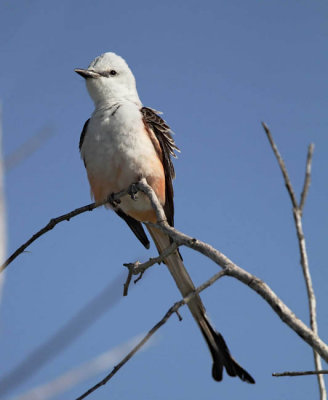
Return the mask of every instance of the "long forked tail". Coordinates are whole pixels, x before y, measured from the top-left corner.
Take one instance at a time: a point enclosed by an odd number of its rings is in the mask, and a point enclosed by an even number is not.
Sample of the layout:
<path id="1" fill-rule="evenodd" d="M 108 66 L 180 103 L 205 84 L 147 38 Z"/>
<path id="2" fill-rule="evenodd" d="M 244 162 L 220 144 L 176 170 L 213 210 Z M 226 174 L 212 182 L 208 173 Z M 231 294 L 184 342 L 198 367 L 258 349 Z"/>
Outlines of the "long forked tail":
<path id="1" fill-rule="evenodd" d="M 206 314 L 205 308 L 199 295 L 195 295 L 187 304 L 204 337 L 211 353 L 213 359 L 212 374 L 214 380 L 221 381 L 223 377 L 223 368 L 225 368 L 228 374 L 233 377 L 237 376 L 243 381 L 250 383 L 256 383 L 251 375 L 238 364 L 231 355 L 229 350 L 222 335 L 215 330 L 211 324 Z M 178 252 L 176 251 L 166 258 L 165 262 L 179 289 L 183 297 L 187 296 L 191 292 L 195 290 L 193 283 L 186 269 Z M 169 237 L 155 227 L 147 226 L 159 252 L 160 253 L 170 245 Z"/>

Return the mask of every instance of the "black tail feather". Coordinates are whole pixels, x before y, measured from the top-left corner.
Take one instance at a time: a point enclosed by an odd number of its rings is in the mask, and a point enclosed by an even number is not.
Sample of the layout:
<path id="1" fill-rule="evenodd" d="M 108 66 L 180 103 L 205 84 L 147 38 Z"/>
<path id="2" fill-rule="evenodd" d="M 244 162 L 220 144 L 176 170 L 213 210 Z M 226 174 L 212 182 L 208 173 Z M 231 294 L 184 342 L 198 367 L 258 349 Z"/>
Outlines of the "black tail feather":
<path id="1" fill-rule="evenodd" d="M 212 372 L 212 376 L 215 381 L 221 381 L 223 377 L 223 368 L 225 368 L 228 375 L 234 377 L 238 376 L 242 381 L 253 384 L 256 382 L 251 375 L 239 365 L 231 355 L 230 352 L 222 335 L 215 330 L 207 319 L 206 320 L 207 325 L 215 342 L 215 347 L 209 339 L 205 333 L 201 327 L 201 329 L 205 338 L 211 353 L 213 360 Z"/>

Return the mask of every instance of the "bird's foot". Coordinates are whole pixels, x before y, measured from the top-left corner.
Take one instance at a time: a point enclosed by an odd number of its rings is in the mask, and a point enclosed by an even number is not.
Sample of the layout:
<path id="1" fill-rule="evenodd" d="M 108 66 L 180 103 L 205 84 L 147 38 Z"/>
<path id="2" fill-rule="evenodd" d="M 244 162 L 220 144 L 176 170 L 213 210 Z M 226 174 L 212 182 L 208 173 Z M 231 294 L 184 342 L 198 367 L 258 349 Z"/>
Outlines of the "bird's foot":
<path id="1" fill-rule="evenodd" d="M 107 198 L 108 203 L 114 208 L 114 209 L 118 207 L 121 202 L 122 201 L 118 198 L 115 198 L 115 194 L 113 193 L 111 193 Z"/>
<path id="2" fill-rule="evenodd" d="M 132 200 L 137 200 L 137 194 L 139 190 L 137 186 L 138 185 L 134 183 L 132 184 L 131 184 L 128 190 L 128 194 L 129 194 Z"/>

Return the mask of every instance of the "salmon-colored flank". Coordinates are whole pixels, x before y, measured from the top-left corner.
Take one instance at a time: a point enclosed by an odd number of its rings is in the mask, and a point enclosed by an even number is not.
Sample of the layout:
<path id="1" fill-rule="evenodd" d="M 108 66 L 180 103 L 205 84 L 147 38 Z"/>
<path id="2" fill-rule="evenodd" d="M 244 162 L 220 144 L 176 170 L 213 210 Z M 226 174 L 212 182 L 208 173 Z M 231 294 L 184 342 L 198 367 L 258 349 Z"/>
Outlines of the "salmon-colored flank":
<path id="1" fill-rule="evenodd" d="M 115 183 L 101 179 L 94 175 L 88 174 L 88 178 L 90 185 L 92 194 L 95 201 L 98 204 L 102 202 L 112 193 L 117 192 L 122 189 L 119 184 L 120 175 L 122 171 L 121 169 L 117 171 L 116 176 Z M 157 157 L 152 160 L 152 165 L 150 169 L 152 172 L 146 179 L 148 183 L 153 189 L 162 205 L 165 205 L 165 178 L 164 169 L 162 163 L 158 157 Z M 136 209 L 130 209 L 128 214 L 137 220 L 143 222 L 143 221 L 156 222 L 156 215 L 149 202 L 149 209 L 141 210 L 136 207 Z M 137 181 L 136 177 L 135 181 Z"/>
<path id="2" fill-rule="evenodd" d="M 101 179 L 99 179 L 95 176 L 90 174 L 88 174 L 88 178 L 90 185 L 92 194 L 95 201 L 98 204 L 102 202 L 112 193 L 113 193 L 113 189 L 112 185 L 108 182 L 108 183 Z"/>
<path id="3" fill-rule="evenodd" d="M 145 211 L 135 210 L 129 212 L 129 215 L 135 219 L 141 222 L 149 222 L 156 223 L 157 221 L 156 216 L 156 212 L 155 214 L 154 210 L 147 210 Z"/>

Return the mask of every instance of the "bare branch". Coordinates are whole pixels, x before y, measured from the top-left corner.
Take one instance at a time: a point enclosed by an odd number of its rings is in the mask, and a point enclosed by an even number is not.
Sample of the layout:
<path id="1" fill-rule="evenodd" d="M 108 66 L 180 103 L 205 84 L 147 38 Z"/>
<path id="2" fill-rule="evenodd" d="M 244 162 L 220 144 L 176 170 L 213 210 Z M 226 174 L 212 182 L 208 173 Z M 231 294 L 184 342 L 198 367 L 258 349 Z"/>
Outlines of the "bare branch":
<path id="1" fill-rule="evenodd" d="M 328 362 L 328 346 L 310 329 L 300 320 L 294 314 L 279 298 L 268 285 L 263 282 L 258 278 L 235 264 L 225 255 L 208 244 L 187 235 L 171 227 L 162 216 L 165 216 L 163 209 L 158 200 L 156 195 L 152 189 L 145 181 L 142 181 L 135 185 L 148 195 L 159 219 L 158 224 L 146 223 L 157 227 L 164 232 L 179 246 L 184 245 L 201 253 L 226 270 L 226 274 L 232 276 L 250 287 L 258 293 L 272 308 L 282 320 L 301 337 Z M 91 204 L 84 207 L 82 207 L 60 217 L 53 219 L 57 223 L 89 210 L 93 210 L 97 205 Z M 31 243 L 35 240 L 34 235 L 22 250 L 19 249 L 9 258 L 10 262 L 15 258 Z M 129 189 L 127 189 L 111 197 L 115 199 L 122 197 L 125 194 L 129 193 Z M 2 271 L 9 263 L 7 262 L 1 267 Z M 39 238 L 44 232 L 39 231 L 38 236 Z M 53 226 L 48 229 L 44 231 L 51 230 Z"/>
<path id="2" fill-rule="evenodd" d="M 312 158 L 314 149 L 314 145 L 310 143 L 308 150 L 306 166 L 306 170 L 303 189 L 301 195 L 300 204 L 298 205 L 294 191 L 288 175 L 287 169 L 275 143 L 269 129 L 266 124 L 262 122 L 263 127 L 267 135 L 283 174 L 287 190 L 290 196 L 293 207 L 293 213 L 301 258 L 301 265 L 306 286 L 309 306 L 310 320 L 310 325 L 314 333 L 317 335 L 318 331 L 316 311 L 316 300 L 313 288 L 311 275 L 310 273 L 305 238 L 302 225 L 302 214 L 306 198 L 309 190 L 311 178 L 311 172 Z M 327 398 L 325 383 L 322 375 L 317 375 L 321 400 L 326 400 Z M 318 371 L 322 369 L 322 363 L 319 355 L 314 349 L 314 359 L 316 370 Z"/>
<path id="3" fill-rule="evenodd" d="M 157 263 L 160 264 L 165 258 L 171 254 L 178 248 L 177 244 L 173 242 L 173 243 L 164 250 L 159 256 L 152 258 L 145 262 L 141 263 L 137 261 L 133 263 L 128 263 L 122 264 L 129 269 L 128 277 L 124 285 L 124 291 L 122 295 L 127 296 L 128 292 L 128 288 L 131 281 L 133 275 L 137 275 L 140 274 L 140 277 L 135 280 L 134 283 L 138 281 L 146 270 L 152 266 Z"/>
<path id="4" fill-rule="evenodd" d="M 145 193 L 149 198 L 151 202 L 152 206 L 156 213 L 157 220 L 157 224 L 158 223 L 166 222 L 166 216 L 164 210 L 159 201 L 155 193 L 152 189 L 148 184 L 145 178 L 142 178 L 136 185 L 138 189 Z"/>
<path id="5" fill-rule="evenodd" d="M 176 242 L 180 245 L 184 245 L 197 251 L 209 258 L 225 270 L 227 275 L 231 276 L 242 282 L 258 293 L 271 307 L 281 319 L 285 323 L 301 337 L 306 342 L 313 348 L 328 362 L 328 346 L 307 326 L 287 307 L 268 285 L 256 277 L 232 262 L 229 258 L 219 251 L 208 244 L 187 235 L 171 227 L 166 223 L 163 223 L 155 225 L 160 229 L 167 234 Z"/>
<path id="6" fill-rule="evenodd" d="M 286 166 L 273 139 L 270 131 L 267 125 L 263 122 L 262 121 L 262 125 L 266 133 L 271 146 L 279 164 L 280 168 L 284 178 L 285 184 L 291 199 L 293 206 L 293 208 L 297 208 L 298 206 L 295 194 L 292 186 L 290 181 Z"/>
<path id="7" fill-rule="evenodd" d="M 316 309 L 316 299 L 313 287 L 312 280 L 309 267 L 305 238 L 302 225 L 302 212 L 300 208 L 298 208 L 293 210 L 294 219 L 296 228 L 299 246 L 300 254 L 301 258 L 300 259 L 301 264 L 306 287 L 308 300 L 310 319 L 310 324 L 311 328 L 316 335 L 318 334 L 317 316 Z M 317 378 L 320 392 L 320 396 L 321 400 L 326 400 L 327 397 L 324 379 L 323 375 L 318 375 Z M 317 371 L 322 370 L 322 365 L 320 357 L 318 353 L 314 349 L 313 352 L 315 367 Z"/>
<path id="8" fill-rule="evenodd" d="M 129 268 L 129 270 L 127 278 L 125 284 L 124 282 L 123 292 L 123 296 L 127 296 L 128 294 L 128 290 L 133 274 L 133 269 L 131 268 Z M 128 266 L 128 264 L 123 264 L 124 266 Z"/>
<path id="9" fill-rule="evenodd" d="M 301 195 L 299 208 L 302 214 L 307 195 L 308 193 L 311 181 L 311 172 L 312 160 L 314 149 L 314 145 L 315 144 L 311 143 L 308 148 L 308 151 L 306 165 L 306 169 L 304 183 L 303 189 Z"/>
<path id="10" fill-rule="evenodd" d="M 41 229 L 22 245 L 13 253 L 10 256 L 0 267 L 0 273 L 4 271 L 9 264 L 16 259 L 18 255 L 22 254 L 26 248 L 44 234 L 51 230 L 58 224 L 64 221 L 68 221 L 72 218 L 88 211 L 92 211 L 96 208 L 109 203 L 113 205 L 113 208 L 117 207 L 117 203 L 119 203 L 119 199 L 128 193 L 130 189 L 127 189 L 112 195 L 105 201 L 97 204 L 93 203 L 87 205 L 76 209 L 72 211 L 55 218 L 51 219 L 48 224 Z"/>
<path id="11" fill-rule="evenodd" d="M 275 377 L 294 376 L 298 376 L 313 375 L 319 375 L 328 374 L 328 370 L 320 370 L 318 371 L 308 371 L 292 372 L 274 373 L 271 375 Z"/>
<path id="12" fill-rule="evenodd" d="M 224 269 L 222 273 L 233 277 L 244 283 L 254 290 L 269 304 L 279 317 L 319 354 L 328 362 L 328 346 L 318 336 L 314 331 L 310 329 L 300 320 L 296 316 L 279 298 L 268 285 L 263 282 L 258 278 L 235 264 L 226 256 L 208 244 L 180 232 L 168 224 L 165 218 L 165 213 L 154 192 L 144 179 L 140 182 L 133 185 L 133 190 L 138 189 L 147 194 L 156 213 L 158 220 L 157 224 L 149 223 L 145 223 L 156 227 L 166 233 L 173 241 L 178 246 L 184 245 L 197 251 L 209 258 Z M 86 211 L 92 210 L 96 207 L 106 203 L 106 202 L 98 205 L 92 204 L 81 208 L 50 221 L 48 225 L 31 238 L 28 242 L 15 252 L 0 270 L 2 270 L 30 244 L 44 233 L 52 228 L 58 223 Z M 131 192 L 130 188 L 112 196 L 107 200 L 116 208 L 119 203 L 119 198 Z M 115 374 L 120 367 L 139 349 L 136 349 L 133 354 L 128 355 L 124 362 L 115 368 L 111 374 Z M 154 330 L 149 331 L 151 336 L 163 323 L 160 320 L 160 325 Z M 107 383 L 102 381 L 97 387 Z M 141 342 L 138 348 L 142 346 L 144 342 Z M 171 312 L 174 313 L 175 309 Z"/>
<path id="13" fill-rule="evenodd" d="M 17 258 L 17 256 L 24 252 L 25 249 L 29 246 L 41 236 L 47 232 L 51 230 L 59 223 L 63 221 L 68 221 L 72 218 L 78 215 L 87 211 L 92 211 L 97 207 L 95 203 L 92 203 L 85 206 L 76 209 L 70 212 L 55 218 L 51 219 L 48 224 L 41 229 L 22 245 L 1 265 L 0 269 L 0 273 L 5 270 L 8 265 Z"/>
<path id="14" fill-rule="evenodd" d="M 116 365 L 110 373 L 103 379 L 75 400 L 81 400 L 85 398 L 93 392 L 99 388 L 104 385 L 117 373 L 119 369 L 123 367 L 134 355 L 151 337 L 160 327 L 164 325 L 171 316 L 173 314 L 177 313 L 178 309 L 189 302 L 194 296 L 204 290 L 210 286 L 216 281 L 225 275 L 226 271 L 222 270 L 213 276 L 208 280 L 197 288 L 191 293 L 183 299 L 177 302 L 171 307 L 160 321 L 155 325 L 153 327 L 141 341 L 122 359 L 120 363 Z"/>

